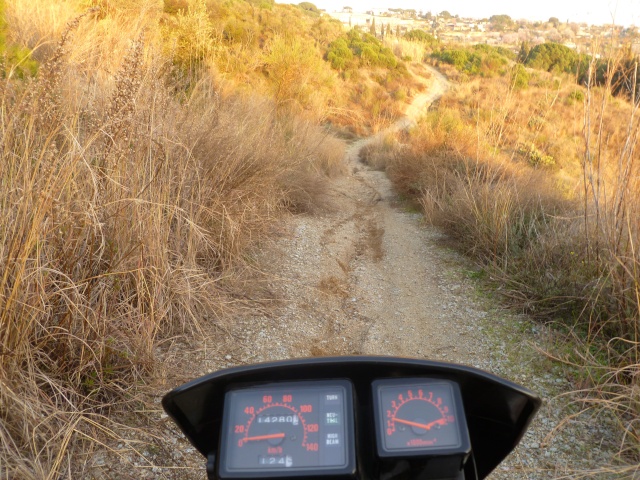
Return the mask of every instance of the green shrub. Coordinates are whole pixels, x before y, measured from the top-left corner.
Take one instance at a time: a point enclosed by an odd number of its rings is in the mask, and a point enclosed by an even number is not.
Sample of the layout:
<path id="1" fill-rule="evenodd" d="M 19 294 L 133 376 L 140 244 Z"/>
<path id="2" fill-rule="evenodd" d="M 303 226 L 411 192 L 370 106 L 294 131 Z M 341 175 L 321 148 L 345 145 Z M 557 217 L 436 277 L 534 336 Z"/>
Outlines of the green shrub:
<path id="1" fill-rule="evenodd" d="M 330 44 L 326 56 L 326 58 L 331 64 L 334 69 L 343 70 L 350 67 L 351 65 L 355 66 L 359 63 L 364 66 L 377 67 L 382 67 L 390 69 L 394 69 L 399 66 L 398 60 L 390 49 L 383 46 L 382 42 L 373 36 L 367 33 L 362 33 L 354 29 Z M 352 62 L 354 58 L 359 59 L 357 64 Z"/>
<path id="2" fill-rule="evenodd" d="M 538 45 L 531 49 L 526 60 L 526 66 L 553 72 L 576 73 L 577 70 L 581 63 L 581 58 L 579 54 L 570 48 L 560 44 L 551 42 Z"/>
<path id="3" fill-rule="evenodd" d="M 569 101 L 572 102 L 583 102 L 584 100 L 584 93 L 580 90 L 573 90 L 568 96 Z"/>
<path id="4" fill-rule="evenodd" d="M 344 70 L 352 60 L 354 55 L 350 49 L 345 38 L 339 38 L 330 45 L 327 54 L 327 59 L 333 68 L 339 70 Z"/>
<path id="5" fill-rule="evenodd" d="M 555 159 L 551 155 L 547 155 L 539 151 L 533 144 L 528 147 L 522 146 L 518 149 L 519 153 L 525 157 L 530 165 L 534 167 L 551 167 L 555 165 Z"/>
<path id="6" fill-rule="evenodd" d="M 7 27 L 4 13 L 5 7 L 5 0 L 0 0 L 0 78 L 5 78 L 9 76 L 21 78 L 35 76 L 38 70 L 38 62 L 31 58 L 31 51 L 26 48 L 8 43 L 6 36 L 6 29 Z"/>
<path id="7" fill-rule="evenodd" d="M 503 54 L 504 49 L 500 49 L 482 44 L 467 48 L 442 49 L 433 53 L 431 56 L 445 63 L 452 65 L 460 72 L 472 76 L 477 75 L 485 77 L 491 77 L 504 74 L 504 68 L 508 63 L 510 58 Z"/>
<path id="8" fill-rule="evenodd" d="M 320 16 L 320 12 L 316 6 L 313 3 L 304 1 L 298 4 L 298 7 L 306 14 L 311 16 L 318 17 Z"/>
<path id="9" fill-rule="evenodd" d="M 431 35 L 422 30 L 418 29 L 415 29 L 408 32 L 404 36 L 405 38 L 412 41 L 421 42 L 430 45 L 434 45 L 438 43 L 437 39 Z"/>

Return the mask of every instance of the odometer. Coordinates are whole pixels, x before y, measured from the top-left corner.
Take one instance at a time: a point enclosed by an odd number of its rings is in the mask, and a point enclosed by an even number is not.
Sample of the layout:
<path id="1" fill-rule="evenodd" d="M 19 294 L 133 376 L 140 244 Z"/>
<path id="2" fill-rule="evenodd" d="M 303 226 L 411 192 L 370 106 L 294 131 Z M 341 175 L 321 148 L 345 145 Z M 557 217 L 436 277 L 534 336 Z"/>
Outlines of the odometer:
<path id="1" fill-rule="evenodd" d="M 339 475 L 351 473 L 355 466 L 354 451 L 352 388 L 351 382 L 340 380 L 278 384 L 279 383 L 230 390 L 226 393 L 224 411 L 219 470 L 220 478 L 249 478 L 261 476 L 273 477 L 303 475 Z"/>

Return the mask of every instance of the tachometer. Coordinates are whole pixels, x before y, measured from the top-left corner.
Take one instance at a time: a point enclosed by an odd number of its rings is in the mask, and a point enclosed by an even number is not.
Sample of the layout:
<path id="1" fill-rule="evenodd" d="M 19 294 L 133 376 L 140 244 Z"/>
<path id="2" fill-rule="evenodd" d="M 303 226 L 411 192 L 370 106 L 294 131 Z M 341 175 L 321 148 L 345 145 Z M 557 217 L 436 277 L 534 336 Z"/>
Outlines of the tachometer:
<path id="1" fill-rule="evenodd" d="M 225 399 L 220 462 L 220 478 L 249 478 L 257 476 L 294 476 L 306 471 L 313 471 L 314 475 L 327 475 L 351 473 L 354 469 L 354 451 L 352 387 L 349 381 L 335 380 L 331 381 L 287 383 L 237 389 L 227 392 Z"/>
<path id="2" fill-rule="evenodd" d="M 390 379 L 373 381 L 374 408 L 376 417 L 377 445 L 378 456 L 382 458 L 402 457 L 406 458 L 420 456 L 434 458 L 429 464 L 444 476 L 454 476 L 461 471 L 471 450 L 460 392 L 457 383 L 446 380 L 421 378 L 396 380 Z"/>

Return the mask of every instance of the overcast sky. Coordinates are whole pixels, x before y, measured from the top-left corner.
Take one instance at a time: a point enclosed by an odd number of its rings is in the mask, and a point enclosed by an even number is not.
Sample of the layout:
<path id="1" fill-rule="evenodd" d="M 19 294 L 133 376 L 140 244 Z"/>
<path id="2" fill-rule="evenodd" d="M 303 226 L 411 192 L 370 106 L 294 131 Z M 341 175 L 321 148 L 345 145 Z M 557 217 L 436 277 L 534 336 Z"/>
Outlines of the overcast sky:
<path id="1" fill-rule="evenodd" d="M 547 20 L 551 17 L 557 17 L 560 21 L 583 22 L 594 24 L 610 24 L 614 19 L 616 24 L 640 26 L 640 0 L 483 0 L 334 0 L 318 0 L 312 1 L 315 5 L 328 11 L 341 10 L 343 6 L 351 6 L 356 11 L 364 11 L 374 8 L 409 8 L 436 13 L 446 10 L 453 15 L 459 15 L 463 17 L 486 18 L 498 14 L 507 14 L 514 19 Z M 299 3 L 304 0 L 288 0 L 292 3 Z"/>

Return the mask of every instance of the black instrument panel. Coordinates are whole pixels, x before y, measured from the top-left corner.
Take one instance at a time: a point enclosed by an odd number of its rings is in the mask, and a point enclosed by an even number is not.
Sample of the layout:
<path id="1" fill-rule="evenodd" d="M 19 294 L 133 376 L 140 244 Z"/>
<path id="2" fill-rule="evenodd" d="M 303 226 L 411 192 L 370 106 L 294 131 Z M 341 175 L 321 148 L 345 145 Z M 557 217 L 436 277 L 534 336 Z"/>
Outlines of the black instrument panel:
<path id="1" fill-rule="evenodd" d="M 508 455 L 519 442 L 541 404 L 541 399 L 528 389 L 475 368 L 447 363 L 396 357 L 353 356 L 296 359 L 235 367 L 215 372 L 182 385 L 169 392 L 162 400 L 163 407 L 205 459 L 208 478 L 284 478 L 288 480 L 308 480 L 315 477 L 337 480 L 413 478 L 446 479 L 464 463 L 463 472 L 453 478 L 468 480 L 483 480 Z M 304 442 L 298 438 L 305 431 L 300 418 L 291 408 L 300 412 L 306 423 L 320 426 L 322 417 L 310 416 L 323 399 L 307 397 L 314 394 L 306 387 L 317 382 L 322 387 L 343 386 L 347 394 L 337 402 L 345 408 L 344 447 L 334 460 L 311 456 L 316 438 L 320 452 L 322 441 L 335 440 L 335 432 L 326 431 L 313 438 L 315 427 L 307 428 L 308 438 Z M 266 407 L 250 424 L 248 414 L 240 415 L 247 406 Z M 283 398 L 291 384 L 302 387 L 298 392 L 303 395 L 288 402 Z M 407 397 L 420 396 L 420 388 L 430 401 L 423 404 L 403 402 Z M 392 424 L 384 424 L 390 431 L 375 429 L 384 423 L 380 415 L 391 415 Z M 249 459 L 235 457 L 231 450 L 250 452 Z M 226 408 L 227 393 L 255 389 L 252 393 L 232 394 Z M 274 403 L 278 395 L 286 407 L 277 410 Z M 302 412 L 302 405 L 312 405 L 312 412 Z M 263 431 L 267 423 L 282 428 Z M 245 432 L 234 433 L 236 426 L 244 426 Z M 466 444 L 464 422 L 468 432 L 468 449 Z M 345 464 L 340 460 L 342 453 L 348 456 Z M 245 405 L 240 409 L 233 406 L 243 401 Z M 233 440 L 237 447 L 224 446 Z M 266 468 L 254 468 L 256 463 Z"/>

